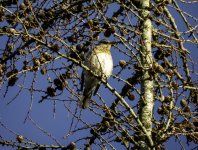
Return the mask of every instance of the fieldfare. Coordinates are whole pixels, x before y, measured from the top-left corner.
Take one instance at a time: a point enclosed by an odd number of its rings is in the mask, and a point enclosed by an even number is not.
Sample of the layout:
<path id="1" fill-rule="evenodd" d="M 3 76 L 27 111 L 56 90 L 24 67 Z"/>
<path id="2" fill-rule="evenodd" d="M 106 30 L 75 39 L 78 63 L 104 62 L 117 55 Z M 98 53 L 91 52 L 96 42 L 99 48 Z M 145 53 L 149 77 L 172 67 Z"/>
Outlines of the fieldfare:
<path id="1" fill-rule="evenodd" d="M 104 79 L 108 79 L 111 76 L 113 68 L 113 61 L 110 50 L 111 48 L 111 43 L 107 41 L 102 41 L 99 45 L 95 47 L 92 51 L 88 52 L 87 56 L 86 56 L 84 64 L 97 75 Z M 92 75 L 89 71 L 83 70 L 82 77 L 82 83 L 81 85 L 82 87 L 84 83 L 84 87 L 83 96 L 81 101 L 81 105 L 83 109 L 88 108 L 91 98 L 93 91 L 95 96 L 100 84 L 100 79 L 97 78 Z"/>

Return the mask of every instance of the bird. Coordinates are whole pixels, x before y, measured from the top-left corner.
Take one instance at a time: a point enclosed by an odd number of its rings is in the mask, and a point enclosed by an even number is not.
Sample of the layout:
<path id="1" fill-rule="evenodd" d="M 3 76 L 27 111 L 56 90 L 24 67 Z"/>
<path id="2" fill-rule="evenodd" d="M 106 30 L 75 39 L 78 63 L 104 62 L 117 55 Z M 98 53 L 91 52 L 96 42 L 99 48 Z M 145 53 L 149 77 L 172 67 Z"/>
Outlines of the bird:
<path id="1" fill-rule="evenodd" d="M 93 50 L 89 51 L 86 57 L 85 58 L 84 65 L 86 66 L 97 75 L 106 80 L 111 76 L 113 69 L 113 61 L 110 49 L 111 49 L 112 43 L 108 41 L 100 41 L 100 42 Z M 82 73 L 82 80 L 81 87 L 82 89 L 84 85 L 83 97 L 82 95 L 81 103 L 81 107 L 84 109 L 88 108 L 93 93 L 94 91 L 94 95 L 96 94 L 101 82 L 100 83 L 100 79 L 97 78 L 90 73 L 91 72 L 84 69 Z"/>

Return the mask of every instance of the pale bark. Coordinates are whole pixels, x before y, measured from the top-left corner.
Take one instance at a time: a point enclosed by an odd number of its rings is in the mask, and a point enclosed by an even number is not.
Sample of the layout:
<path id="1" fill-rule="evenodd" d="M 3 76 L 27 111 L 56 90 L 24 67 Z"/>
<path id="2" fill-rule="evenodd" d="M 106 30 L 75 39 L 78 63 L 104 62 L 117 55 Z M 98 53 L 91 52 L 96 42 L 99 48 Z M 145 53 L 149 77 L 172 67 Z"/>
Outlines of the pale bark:
<path id="1" fill-rule="evenodd" d="M 139 105 L 139 114 L 140 120 L 146 129 L 149 136 L 151 137 L 152 127 L 152 118 L 154 102 L 153 93 L 153 80 L 149 72 L 149 71 L 152 67 L 153 61 L 151 44 L 152 34 L 152 25 L 151 21 L 148 16 L 150 12 L 145 8 L 149 8 L 149 0 L 143 0 L 141 6 L 142 6 L 142 10 L 141 15 L 143 19 L 142 30 L 142 36 L 141 40 L 142 44 L 141 53 L 142 53 L 141 58 L 141 64 L 143 68 L 143 71 L 141 83 L 141 93 L 142 93 Z M 145 135 L 142 135 L 140 139 L 140 144 L 141 142 L 140 148 L 143 149 L 150 149 L 149 146 L 150 144 L 148 143 Z"/>

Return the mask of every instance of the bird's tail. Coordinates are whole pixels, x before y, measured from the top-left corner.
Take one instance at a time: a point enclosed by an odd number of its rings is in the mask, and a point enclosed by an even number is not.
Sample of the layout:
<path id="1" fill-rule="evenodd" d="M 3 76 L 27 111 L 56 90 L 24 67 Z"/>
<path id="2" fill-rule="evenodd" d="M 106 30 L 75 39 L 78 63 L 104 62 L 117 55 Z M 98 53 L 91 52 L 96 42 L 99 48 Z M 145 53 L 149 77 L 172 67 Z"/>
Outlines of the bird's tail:
<path id="1" fill-rule="evenodd" d="M 93 90 L 86 91 L 86 89 L 83 94 L 83 97 L 81 101 L 81 106 L 84 110 L 85 109 L 89 107 L 89 105 L 93 91 Z"/>
<path id="2" fill-rule="evenodd" d="M 83 98 L 81 102 L 81 107 L 84 109 L 88 108 L 89 106 L 90 101 L 91 97 L 87 97 L 83 96 Z"/>

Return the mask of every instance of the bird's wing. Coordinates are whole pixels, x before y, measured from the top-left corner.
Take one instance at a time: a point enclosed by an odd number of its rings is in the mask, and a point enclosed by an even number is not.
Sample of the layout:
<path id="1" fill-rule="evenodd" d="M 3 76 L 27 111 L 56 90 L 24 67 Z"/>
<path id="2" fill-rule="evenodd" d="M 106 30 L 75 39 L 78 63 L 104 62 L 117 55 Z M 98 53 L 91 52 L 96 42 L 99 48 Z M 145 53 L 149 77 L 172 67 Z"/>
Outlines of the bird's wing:
<path id="1" fill-rule="evenodd" d="M 98 83 L 94 91 L 93 95 L 96 95 L 97 92 L 100 87 L 100 83 Z"/>

